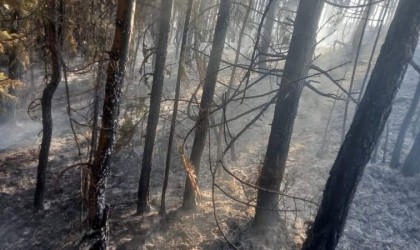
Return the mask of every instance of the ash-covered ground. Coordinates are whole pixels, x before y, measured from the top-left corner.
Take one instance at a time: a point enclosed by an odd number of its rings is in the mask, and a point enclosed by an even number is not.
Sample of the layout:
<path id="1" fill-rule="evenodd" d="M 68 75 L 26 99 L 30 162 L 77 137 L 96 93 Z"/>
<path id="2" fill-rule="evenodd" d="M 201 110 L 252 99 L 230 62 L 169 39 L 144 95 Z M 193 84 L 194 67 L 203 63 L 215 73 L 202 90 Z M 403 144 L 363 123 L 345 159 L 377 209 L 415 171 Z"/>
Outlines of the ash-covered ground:
<path id="1" fill-rule="evenodd" d="M 200 177 L 201 193 L 198 210 L 192 213 L 186 213 L 180 210 L 185 174 L 180 161 L 178 150 L 174 150 L 175 158 L 172 167 L 167 198 L 168 215 L 162 217 L 157 214 L 159 205 L 169 123 L 167 119 L 172 104 L 166 101 L 162 105 L 163 117 L 160 121 L 152 174 L 150 199 L 153 211 L 143 216 L 136 216 L 136 195 L 141 163 L 142 146 L 135 143 L 128 148 L 124 148 L 115 155 L 107 192 L 110 206 L 110 249 L 227 249 L 228 245 L 222 235 L 220 229 L 230 242 L 244 249 L 296 249 L 305 237 L 305 221 L 313 218 L 317 208 L 303 202 L 298 203 L 299 211 L 282 213 L 286 225 L 265 238 L 250 232 L 249 225 L 254 212 L 253 208 L 238 203 L 216 190 L 212 202 L 212 195 L 209 156 L 215 158 L 215 147 L 205 149 Z M 23 110 L 14 126 L 9 123 L 0 127 L 0 184 L 0 249 L 75 249 L 85 232 L 80 224 L 80 169 L 73 167 L 60 176 L 65 168 L 79 160 L 66 115 L 66 102 L 58 97 L 54 107 L 54 135 L 47 178 L 46 211 L 35 212 L 32 207 L 39 143 L 40 122 L 32 121 L 25 117 Z M 369 164 L 359 186 L 347 220 L 346 228 L 337 249 L 420 249 L 420 176 L 405 179 L 397 170 L 391 170 L 386 162 Z M 287 166 L 288 194 L 319 202 L 330 169 L 340 144 L 340 136 L 344 105 L 342 101 L 335 102 L 305 89 L 296 122 Z M 238 158 L 235 162 L 226 157 L 226 166 L 245 181 L 255 184 L 267 143 L 273 111 L 272 106 L 236 143 Z M 409 68 L 390 118 L 390 140 L 387 161 L 419 77 L 415 71 Z M 245 187 L 231 178 L 218 178 L 217 183 L 233 196 L 242 200 L 253 200 L 256 191 Z M 323 49 L 317 64 L 327 69 L 347 61 L 346 52 Z M 233 117 L 270 99 L 266 97 L 234 103 L 227 110 L 227 116 Z M 276 79 L 270 78 L 248 91 L 248 95 L 258 95 L 276 88 Z M 192 121 L 186 120 L 177 127 L 177 145 L 182 144 L 182 138 L 193 125 Z M 230 124 L 230 129 L 237 134 L 257 111 Z M 344 85 L 348 84 L 349 74 L 352 64 L 331 72 L 337 79 L 345 77 Z M 365 55 L 361 60 L 356 73 L 356 87 L 360 86 L 367 64 Z M 320 76 L 318 87 L 326 92 L 335 93 L 337 87 Z M 333 106 L 331 122 L 327 134 L 326 145 L 323 152 L 319 152 L 330 111 Z M 172 96 L 175 75 L 167 76 L 165 96 Z M 192 86 L 197 79 L 191 76 L 190 86 L 183 94 L 187 99 L 193 90 Z M 289 208 L 293 202 L 283 198 L 281 208 Z M 412 138 L 407 138 L 403 155 L 408 152 Z M 69 86 L 76 92 L 83 92 L 83 85 Z M 227 81 L 229 72 L 221 73 L 220 81 Z M 71 101 L 81 106 L 80 95 Z M 384 152 L 381 145 L 378 156 L 379 162 Z M 416 51 L 415 61 L 420 62 L 420 52 Z M 231 58 L 234 52 L 228 51 L 224 57 Z M 62 86 L 57 95 L 63 97 L 64 91 Z M 219 97 L 223 91 L 221 84 L 217 93 Z M 142 97 L 147 95 L 147 88 L 143 89 Z M 185 102 L 180 109 L 186 110 Z M 191 146 L 191 137 L 186 144 Z M 172 72 L 177 70 L 173 65 Z"/>

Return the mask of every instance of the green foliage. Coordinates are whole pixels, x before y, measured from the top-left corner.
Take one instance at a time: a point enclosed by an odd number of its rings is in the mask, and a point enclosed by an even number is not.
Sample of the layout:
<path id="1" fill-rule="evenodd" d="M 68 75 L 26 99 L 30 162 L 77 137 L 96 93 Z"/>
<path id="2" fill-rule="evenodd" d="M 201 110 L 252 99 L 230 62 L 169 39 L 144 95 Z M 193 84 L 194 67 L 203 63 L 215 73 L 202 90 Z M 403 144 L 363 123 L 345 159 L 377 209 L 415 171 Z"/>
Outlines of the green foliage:
<path id="1" fill-rule="evenodd" d="M 22 89 L 23 85 L 19 80 L 15 80 L 9 79 L 7 75 L 2 72 L 0 72 L 0 98 L 2 98 L 2 100 L 6 100 L 15 102 L 17 101 L 17 97 L 11 94 L 10 93 L 11 90 L 18 90 Z"/>
<path id="2" fill-rule="evenodd" d="M 6 115 L 6 116 L 10 113 L 9 110 L 18 100 L 16 96 L 11 93 L 15 92 L 12 90 L 18 90 L 22 89 L 23 85 L 19 80 L 15 80 L 9 79 L 7 75 L 2 72 L 0 72 L 0 115 Z"/>
<path id="3" fill-rule="evenodd" d="M 25 1 L 19 0 L 2 0 L 2 3 L 0 3 L 1 7 L 7 10 L 17 10 L 24 15 L 28 15 L 32 11 L 38 7 L 39 1 L 37 0 L 23 0 Z"/>

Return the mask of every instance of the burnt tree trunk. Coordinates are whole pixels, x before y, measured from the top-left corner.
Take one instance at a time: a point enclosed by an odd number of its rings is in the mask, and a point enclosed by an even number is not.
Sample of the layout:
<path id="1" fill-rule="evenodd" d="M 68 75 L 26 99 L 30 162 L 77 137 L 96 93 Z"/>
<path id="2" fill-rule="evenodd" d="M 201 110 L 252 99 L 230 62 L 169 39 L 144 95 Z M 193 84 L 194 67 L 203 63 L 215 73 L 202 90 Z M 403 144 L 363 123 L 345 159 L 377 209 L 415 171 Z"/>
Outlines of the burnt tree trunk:
<path id="1" fill-rule="evenodd" d="M 51 66 L 51 76 L 50 80 L 44 89 L 41 100 L 42 110 L 42 124 L 43 128 L 42 133 L 43 134 L 38 162 L 36 187 L 34 201 L 34 205 L 36 209 L 43 209 L 43 205 L 46 179 L 46 171 L 48 163 L 49 152 L 51 143 L 53 126 L 51 111 L 52 103 L 52 99 L 60 81 L 60 62 L 58 48 L 57 33 L 58 27 L 56 27 L 54 20 L 54 16 L 57 11 L 55 0 L 48 0 L 46 5 L 47 13 L 52 14 L 45 21 L 45 33 L 47 46 L 47 50 L 49 51 Z"/>
<path id="2" fill-rule="evenodd" d="M 420 81 L 419 81 L 413 98 L 410 106 L 405 116 L 399 132 L 398 135 L 394 148 L 391 160 L 391 167 L 394 168 L 398 168 L 400 165 L 400 160 L 401 152 L 404 142 L 404 140 L 412 119 L 414 115 L 420 99 Z"/>
<path id="3" fill-rule="evenodd" d="M 101 124 L 98 142 L 94 160 L 91 167 L 88 206 L 88 222 L 93 232 L 91 236 L 94 240 L 92 249 L 106 249 L 106 224 L 108 209 L 106 204 L 105 193 L 111 158 L 114 146 L 115 132 L 119 110 L 119 106 L 127 59 L 127 53 L 130 39 L 132 22 L 134 9 L 134 0 L 119 0 L 118 3 L 116 19 L 116 25 L 112 47 L 110 53 L 110 57 L 106 75 L 105 90 Z"/>
<path id="4" fill-rule="evenodd" d="M 277 206 L 278 200 L 278 193 L 283 176 L 295 119 L 297 114 L 299 101 L 304 85 L 304 78 L 307 76 L 316 41 L 316 34 L 318 23 L 324 4 L 323 0 L 302 0 L 299 5 L 295 22 L 295 25 L 281 83 L 275 108 L 271 131 L 264 162 L 259 182 L 261 188 L 258 192 L 257 201 L 257 207 L 254 219 L 254 227 L 265 229 L 278 222 Z"/>
<path id="5" fill-rule="evenodd" d="M 137 213 L 141 214 L 150 210 L 148 198 L 149 194 L 149 185 L 152 162 L 153 150 L 156 134 L 156 130 L 159 118 L 161 97 L 163 87 L 166 58 L 169 35 L 172 4 L 172 0 L 161 0 L 161 9 L 159 35 L 157 46 L 156 60 L 154 65 L 153 82 L 150 101 L 150 106 L 146 132 L 144 151 L 143 155 L 141 173 L 139 181 L 138 196 Z"/>
<path id="6" fill-rule="evenodd" d="M 201 156 L 204 149 L 207 132 L 209 125 L 209 113 L 213 99 L 218 74 L 219 70 L 221 57 L 223 52 L 227 29 L 229 24 L 230 12 L 232 1 L 230 0 L 221 0 L 218 12 L 218 16 L 214 33 L 211 52 L 203 87 L 203 92 L 200 104 L 200 108 L 196 124 L 194 140 L 191 153 L 190 160 L 195 169 L 194 169 L 197 176 L 199 172 Z M 187 178 L 185 186 L 183 201 L 183 209 L 195 209 L 196 205 L 195 194 L 193 187 L 189 179 Z"/>
<path id="7" fill-rule="evenodd" d="M 168 184 L 169 173 L 171 162 L 171 158 L 173 146 L 173 141 L 175 133 L 176 120 L 177 116 L 179 100 L 180 92 L 180 87 L 182 79 L 183 73 L 185 71 L 184 64 L 186 51 L 186 47 L 190 22 L 190 20 L 192 9 L 193 0 L 189 0 L 188 3 L 187 10 L 184 23 L 182 35 L 181 48 L 179 59 L 179 65 L 176 84 L 175 97 L 174 106 L 171 120 L 170 131 L 168 142 L 168 146 L 166 158 L 166 162 L 164 180 L 163 189 L 162 187 L 161 205 L 159 213 L 164 215 L 166 212 L 166 206 L 165 202 L 166 192 Z"/>
<path id="8" fill-rule="evenodd" d="M 419 132 L 416 137 L 413 145 L 405 161 L 401 171 L 403 175 L 407 177 L 409 176 L 413 176 L 419 173 L 420 171 L 420 132 Z"/>
<path id="9" fill-rule="evenodd" d="M 356 113 L 353 121 L 330 172 L 318 213 L 302 249 L 331 249 L 335 248 L 344 229 L 347 215 L 357 187 L 366 165 L 378 139 L 383 130 L 392 108 L 392 104 L 400 84 L 400 80 L 404 71 L 411 59 L 418 41 L 420 33 L 420 1 L 414 0 L 401 0 L 373 71 L 364 96 Z"/>
<path id="10" fill-rule="evenodd" d="M 279 4 L 279 0 L 272 0 L 270 4 L 268 12 L 264 22 L 263 31 L 261 38 L 261 41 L 259 45 L 259 52 L 258 63 L 261 68 L 265 69 L 269 68 L 267 66 L 267 57 L 272 39 L 272 33 L 274 25 L 274 21 L 276 20 L 276 11 Z"/>

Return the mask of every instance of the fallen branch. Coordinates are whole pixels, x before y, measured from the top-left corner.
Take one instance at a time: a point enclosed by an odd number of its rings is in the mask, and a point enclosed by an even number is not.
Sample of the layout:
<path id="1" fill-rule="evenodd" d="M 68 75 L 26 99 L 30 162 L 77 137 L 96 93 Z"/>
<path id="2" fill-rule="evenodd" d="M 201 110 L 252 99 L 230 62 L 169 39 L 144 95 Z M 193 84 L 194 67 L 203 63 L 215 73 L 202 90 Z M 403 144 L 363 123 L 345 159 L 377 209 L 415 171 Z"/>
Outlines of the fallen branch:
<path id="1" fill-rule="evenodd" d="M 67 167 L 63 170 L 57 175 L 57 179 L 61 179 L 61 178 L 64 174 L 64 173 L 73 168 L 85 166 L 89 166 L 92 164 L 88 163 L 77 163 L 72 165 L 71 165 Z"/>

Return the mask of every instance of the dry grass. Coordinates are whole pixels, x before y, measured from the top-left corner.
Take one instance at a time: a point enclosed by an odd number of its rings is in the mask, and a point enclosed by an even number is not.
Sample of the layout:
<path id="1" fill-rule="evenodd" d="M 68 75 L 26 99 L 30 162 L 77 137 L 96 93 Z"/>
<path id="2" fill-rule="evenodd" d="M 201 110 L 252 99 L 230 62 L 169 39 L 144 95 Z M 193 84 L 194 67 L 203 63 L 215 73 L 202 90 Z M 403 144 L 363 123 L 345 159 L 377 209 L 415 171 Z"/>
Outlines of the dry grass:
<path id="1" fill-rule="evenodd" d="M 200 192 L 197 180 L 197 176 L 195 170 L 195 168 L 191 162 L 187 157 L 183 148 L 184 147 L 180 147 L 180 152 L 182 163 L 188 179 L 193 189 L 196 201 L 200 196 Z"/>

